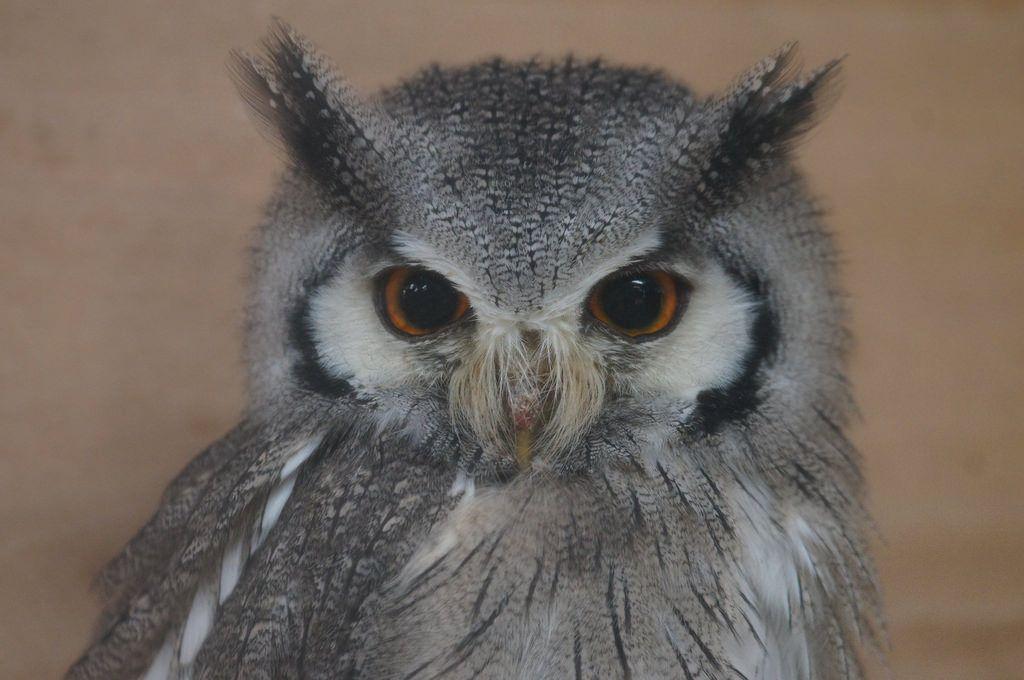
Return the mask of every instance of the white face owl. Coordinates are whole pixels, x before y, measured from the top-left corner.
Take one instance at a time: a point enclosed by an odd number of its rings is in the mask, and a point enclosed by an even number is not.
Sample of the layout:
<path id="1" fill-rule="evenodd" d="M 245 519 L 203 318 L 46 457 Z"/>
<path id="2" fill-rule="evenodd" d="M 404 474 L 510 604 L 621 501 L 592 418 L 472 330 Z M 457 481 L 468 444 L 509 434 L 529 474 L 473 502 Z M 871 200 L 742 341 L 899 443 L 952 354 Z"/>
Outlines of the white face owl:
<path id="1" fill-rule="evenodd" d="M 703 441 L 745 421 L 779 396 L 809 396 L 831 377 L 841 343 L 837 303 L 830 295 L 830 245 L 816 233 L 816 211 L 783 159 L 791 142 L 808 126 L 834 67 L 786 85 L 787 53 L 758 65 L 729 95 L 702 103 L 659 73 L 609 68 L 598 62 L 554 64 L 494 62 L 450 72 L 434 68 L 366 103 L 354 96 L 300 38 L 285 31 L 272 38 L 268 60 L 240 61 L 236 70 L 244 96 L 295 161 L 263 229 L 250 345 L 255 405 L 259 408 L 368 415 L 380 427 L 400 427 L 412 443 L 475 474 L 507 476 L 525 469 L 596 470 L 609 463 L 635 464 L 683 438 Z M 816 340 L 798 356 L 784 350 L 802 337 Z"/>

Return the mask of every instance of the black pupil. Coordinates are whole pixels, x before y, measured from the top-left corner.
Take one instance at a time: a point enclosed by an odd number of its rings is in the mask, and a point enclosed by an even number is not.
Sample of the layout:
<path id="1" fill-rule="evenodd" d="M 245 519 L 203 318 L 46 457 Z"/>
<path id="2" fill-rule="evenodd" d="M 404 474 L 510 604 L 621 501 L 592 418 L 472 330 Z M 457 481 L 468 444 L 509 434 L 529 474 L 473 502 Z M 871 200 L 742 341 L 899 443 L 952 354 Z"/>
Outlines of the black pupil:
<path id="1" fill-rule="evenodd" d="M 641 330 L 653 324 L 659 317 L 663 303 L 664 293 L 659 283 L 652 275 L 637 274 L 623 277 L 609 282 L 602 292 L 600 301 L 603 310 L 610 321 L 621 328 L 628 330 Z"/>
<path id="2" fill-rule="evenodd" d="M 408 323 L 417 328 L 426 330 L 440 327 L 452 321 L 458 309 L 459 303 L 459 294 L 446 279 L 438 274 L 428 271 L 415 271 L 407 278 L 400 290 L 398 303 Z"/>

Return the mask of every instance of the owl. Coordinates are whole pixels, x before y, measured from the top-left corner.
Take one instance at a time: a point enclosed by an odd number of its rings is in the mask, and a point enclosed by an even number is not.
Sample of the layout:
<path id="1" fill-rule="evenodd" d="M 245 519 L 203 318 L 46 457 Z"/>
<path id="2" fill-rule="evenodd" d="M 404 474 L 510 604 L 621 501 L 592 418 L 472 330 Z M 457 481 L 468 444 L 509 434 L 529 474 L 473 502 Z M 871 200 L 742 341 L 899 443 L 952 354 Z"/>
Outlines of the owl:
<path id="1" fill-rule="evenodd" d="M 881 635 L 859 458 L 844 432 L 854 407 L 843 367 L 848 343 L 833 245 L 804 181 L 791 162 L 792 149 L 833 97 L 837 62 L 801 76 L 791 46 L 759 62 L 721 95 L 704 99 L 658 71 L 577 60 L 486 61 L 459 68 L 430 67 L 371 98 L 357 96 L 306 38 L 276 23 L 256 56 L 233 55 L 233 74 L 255 118 L 289 161 L 256 235 L 247 329 L 248 403 L 240 423 L 191 462 L 166 491 L 156 513 L 99 577 L 106 605 L 94 642 L 68 672 L 68 678 L 628 679 L 816 679 L 861 677 L 864 654 Z"/>

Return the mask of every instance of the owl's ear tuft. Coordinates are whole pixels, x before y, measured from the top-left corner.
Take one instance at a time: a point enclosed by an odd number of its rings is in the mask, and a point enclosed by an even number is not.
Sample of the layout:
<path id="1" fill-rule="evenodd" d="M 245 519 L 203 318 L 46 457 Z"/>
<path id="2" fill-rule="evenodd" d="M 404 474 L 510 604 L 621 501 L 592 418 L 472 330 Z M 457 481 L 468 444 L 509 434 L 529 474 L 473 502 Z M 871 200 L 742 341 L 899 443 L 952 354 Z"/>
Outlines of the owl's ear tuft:
<path id="1" fill-rule="evenodd" d="M 796 58 L 796 43 L 790 43 L 743 74 L 734 86 L 722 96 L 712 101 L 708 108 L 711 152 L 702 179 L 710 197 L 721 199 L 770 166 L 771 162 L 787 155 L 804 134 L 814 127 L 838 96 L 841 59 L 833 60 L 804 76 L 800 76 Z"/>
<path id="2" fill-rule="evenodd" d="M 228 66 L 239 91 L 262 130 L 287 153 L 293 164 L 328 190 L 332 198 L 343 203 L 356 203 L 361 197 L 371 193 L 369 185 L 379 152 L 374 140 L 374 117 L 367 104 L 359 100 L 337 74 L 329 60 L 318 52 L 310 42 L 282 21 L 276 19 L 262 45 L 261 53 L 254 55 L 236 51 L 231 54 Z"/>

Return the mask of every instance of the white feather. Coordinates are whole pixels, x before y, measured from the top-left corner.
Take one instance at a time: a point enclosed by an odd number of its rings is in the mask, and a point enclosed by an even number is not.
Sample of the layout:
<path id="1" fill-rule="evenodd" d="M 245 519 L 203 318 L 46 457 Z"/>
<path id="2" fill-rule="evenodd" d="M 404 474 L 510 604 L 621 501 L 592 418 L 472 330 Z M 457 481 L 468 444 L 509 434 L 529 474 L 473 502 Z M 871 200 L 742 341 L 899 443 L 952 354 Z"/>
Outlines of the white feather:
<path id="1" fill-rule="evenodd" d="M 463 470 L 458 470 L 455 479 L 449 493 L 449 497 L 457 497 L 461 495 L 465 492 L 467 476 Z"/>
<path id="2" fill-rule="evenodd" d="M 219 586 L 219 600 L 221 604 L 228 598 L 238 582 L 246 562 L 246 550 L 244 549 L 242 537 L 240 536 L 230 543 L 224 554 L 221 564 Z"/>
<path id="3" fill-rule="evenodd" d="M 171 633 L 167 635 L 159 651 L 149 667 L 140 680 L 170 680 L 174 653 L 174 644 L 176 640 L 176 633 L 172 631 Z"/>
<path id="4" fill-rule="evenodd" d="M 282 480 L 271 492 L 263 511 L 258 535 L 253 542 L 253 553 L 262 544 L 273 527 L 276 523 L 292 492 L 296 481 L 296 475 L 294 474 Z"/>
<path id="5" fill-rule="evenodd" d="M 213 624 L 218 606 L 216 591 L 216 585 L 212 577 L 203 580 L 195 593 L 181 637 L 179 659 L 182 665 L 190 665 L 195 659 Z"/>
<path id="6" fill-rule="evenodd" d="M 322 440 L 322 436 L 317 436 L 312 439 L 288 459 L 283 466 L 280 473 L 280 478 L 284 479 L 293 475 L 301 466 L 316 450 Z"/>
<path id="7" fill-rule="evenodd" d="M 782 529 L 770 521 L 768 509 L 774 505 L 771 496 L 752 481 L 747 481 L 744 490 L 736 489 L 731 498 L 741 520 L 737 525 L 738 541 L 745 553 L 739 562 L 737 576 L 750 607 L 745 614 L 767 650 L 751 635 L 741 636 L 727 652 L 732 665 L 750 680 L 772 680 L 779 678 L 810 680 L 810 637 L 814 635 L 817 624 L 814 608 L 800 606 L 801 593 L 800 572 L 813 573 L 817 569 L 812 555 L 823 545 L 823 540 L 806 517 L 792 509 L 781 522 Z M 748 494 L 752 489 L 756 499 Z"/>

